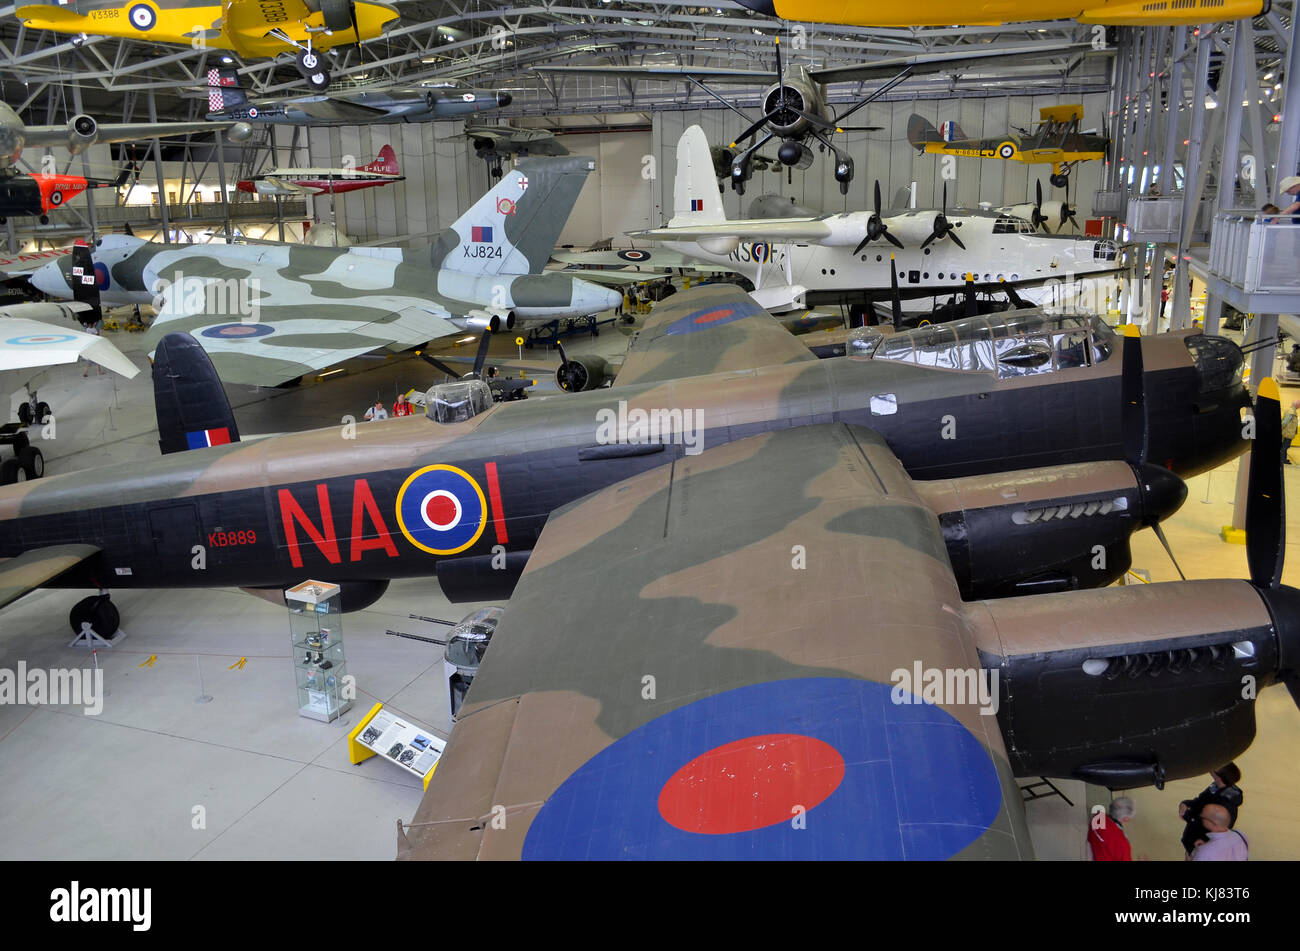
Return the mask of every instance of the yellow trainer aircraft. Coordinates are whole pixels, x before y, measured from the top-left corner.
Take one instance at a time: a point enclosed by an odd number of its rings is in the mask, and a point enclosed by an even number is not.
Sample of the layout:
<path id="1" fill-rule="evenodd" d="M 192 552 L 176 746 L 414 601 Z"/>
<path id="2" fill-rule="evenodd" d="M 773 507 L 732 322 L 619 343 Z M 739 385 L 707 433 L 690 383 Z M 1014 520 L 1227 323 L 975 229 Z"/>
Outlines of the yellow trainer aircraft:
<path id="1" fill-rule="evenodd" d="M 1110 142 L 1108 135 L 1079 131 L 1084 108 L 1077 104 L 1040 108 L 1040 121 L 1032 131 L 1020 130 L 995 137 L 976 139 L 966 137 L 956 122 L 945 122 L 938 129 L 921 115 L 913 114 L 908 123 L 908 138 L 911 145 L 923 153 L 939 154 L 1018 161 L 1030 164 L 1051 164 L 1054 171 L 1049 180 L 1054 187 L 1066 187 L 1069 172 L 1078 161 L 1105 159 Z"/>
<path id="2" fill-rule="evenodd" d="M 14 11 L 28 29 L 44 29 L 62 33 L 100 35 L 232 51 L 245 58 L 273 57 L 296 50 L 295 65 L 313 88 L 326 89 L 330 77 L 317 52 L 380 37 L 385 26 L 398 18 L 398 11 L 391 4 L 366 0 L 149 0 L 74 0 L 63 2 L 21 3 Z"/>
<path id="3" fill-rule="evenodd" d="M 1085 23 L 1125 26 L 1188 25 L 1252 18 L 1268 12 L 1271 0 L 941 0 L 923 5 L 885 4 L 860 0 L 736 0 L 742 5 L 758 12 L 792 21 L 879 27 L 910 26 L 993 25 L 1016 22 L 1067 19 Z"/>

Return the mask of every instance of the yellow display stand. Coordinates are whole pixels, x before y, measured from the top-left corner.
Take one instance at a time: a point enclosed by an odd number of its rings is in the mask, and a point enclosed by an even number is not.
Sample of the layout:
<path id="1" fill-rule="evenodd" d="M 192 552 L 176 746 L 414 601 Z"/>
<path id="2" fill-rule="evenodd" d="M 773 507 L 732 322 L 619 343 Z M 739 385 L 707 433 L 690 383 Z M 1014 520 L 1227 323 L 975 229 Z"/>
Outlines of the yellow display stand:
<path id="1" fill-rule="evenodd" d="M 370 757 L 377 755 L 374 751 L 360 744 L 357 739 L 368 724 L 383 708 L 383 703 L 376 703 L 370 710 L 358 723 L 348 735 L 348 749 L 350 762 L 354 765 L 360 764 Z"/>

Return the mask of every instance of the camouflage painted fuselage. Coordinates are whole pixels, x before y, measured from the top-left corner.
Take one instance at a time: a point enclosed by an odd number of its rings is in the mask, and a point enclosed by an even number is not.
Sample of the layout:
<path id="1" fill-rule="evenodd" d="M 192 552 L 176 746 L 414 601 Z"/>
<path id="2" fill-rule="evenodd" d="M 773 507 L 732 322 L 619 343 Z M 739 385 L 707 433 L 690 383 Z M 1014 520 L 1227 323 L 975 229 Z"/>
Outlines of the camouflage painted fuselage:
<path id="1" fill-rule="evenodd" d="M 54 582 L 57 586 L 281 586 L 309 577 L 345 582 L 437 574 L 444 585 L 473 591 L 473 579 L 507 566 L 517 573 L 553 509 L 650 468 L 675 463 L 693 444 L 704 449 L 774 429 L 838 420 L 879 431 L 913 478 L 936 479 L 1123 457 L 1118 393 L 1119 353 L 1093 366 L 1000 381 L 988 373 L 956 372 L 880 360 L 835 359 L 716 374 L 698 366 L 694 377 L 498 405 L 468 422 L 442 425 L 419 416 L 167 455 L 154 462 L 64 475 L 0 489 L 0 557 L 73 541 L 94 543 L 102 553 Z M 1206 368 L 1195 363 L 1185 343 L 1206 338 L 1170 336 L 1149 339 L 1145 347 L 1151 459 L 1185 476 L 1207 470 L 1243 451 L 1240 410 L 1247 400 L 1239 381 L 1208 390 Z M 658 413 L 663 426 L 655 439 L 601 440 L 601 421 L 632 418 L 637 409 Z"/>

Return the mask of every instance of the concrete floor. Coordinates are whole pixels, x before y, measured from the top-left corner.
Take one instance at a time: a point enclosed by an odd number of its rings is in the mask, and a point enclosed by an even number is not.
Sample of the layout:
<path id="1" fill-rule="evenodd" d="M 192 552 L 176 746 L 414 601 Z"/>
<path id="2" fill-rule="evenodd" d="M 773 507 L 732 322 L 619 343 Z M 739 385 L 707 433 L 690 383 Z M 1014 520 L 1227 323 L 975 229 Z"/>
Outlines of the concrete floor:
<path id="1" fill-rule="evenodd" d="M 385 634 L 388 629 L 438 637 L 441 627 L 409 618 L 410 613 L 456 620 L 479 606 L 447 604 L 433 579 L 397 581 L 374 607 L 343 618 L 348 669 L 357 679 L 360 696 L 345 718 L 328 725 L 297 716 L 285 610 L 232 589 L 116 592 L 127 638 L 97 655 L 108 693 L 102 715 L 86 717 L 76 708 L 0 705 L 0 858 L 299 858 L 394 858 L 396 819 L 410 820 L 423 794 L 417 779 L 377 757 L 353 767 L 347 759 L 346 733 L 376 700 L 445 736 L 450 724 L 440 647 Z M 56 412 L 55 439 L 33 442 L 43 448 L 51 474 L 152 457 L 157 452 L 149 372 L 131 381 L 68 367 L 56 369 L 40 391 Z M 1252 839 L 1254 859 L 1300 858 L 1300 790 L 1294 771 L 1300 715 L 1282 687 L 1266 689 L 1257 704 L 1258 739 L 1239 760 L 1246 797 L 1239 825 Z M 413 357 L 352 360 L 344 377 L 285 391 L 232 387 L 231 395 L 244 436 L 336 423 L 345 412 L 359 417 L 374 399 L 433 384 L 439 374 Z M 1220 541 L 1218 528 L 1231 520 L 1236 463 L 1189 482 L 1189 501 L 1164 526 L 1187 577 L 1245 577 L 1245 548 Z M 67 611 L 80 593 L 39 590 L 0 612 L 0 668 L 90 666 L 88 652 L 68 647 Z M 1057 784 L 1074 805 L 1054 796 L 1025 806 L 1040 859 L 1082 859 L 1089 803 L 1109 801 L 1106 790 L 1066 781 Z M 1128 828 L 1136 855 L 1181 860 L 1177 803 L 1199 792 L 1207 778 L 1134 792 L 1139 814 Z M 1178 577 L 1152 532 L 1134 538 L 1134 564 L 1160 582 Z M 576 339 L 568 350 L 618 356 L 626 346 L 623 335 L 604 329 L 598 339 Z M 1283 581 L 1299 586 L 1300 505 L 1288 515 L 1288 562 Z M 142 367 L 139 335 L 107 334 Z M 1300 499 L 1300 465 L 1285 473 L 1291 497 Z M 525 362 L 555 365 L 554 354 L 524 350 Z M 513 346 L 493 347 L 493 363 L 519 356 Z M 1284 401 L 1300 397 L 1300 390 L 1286 389 Z"/>

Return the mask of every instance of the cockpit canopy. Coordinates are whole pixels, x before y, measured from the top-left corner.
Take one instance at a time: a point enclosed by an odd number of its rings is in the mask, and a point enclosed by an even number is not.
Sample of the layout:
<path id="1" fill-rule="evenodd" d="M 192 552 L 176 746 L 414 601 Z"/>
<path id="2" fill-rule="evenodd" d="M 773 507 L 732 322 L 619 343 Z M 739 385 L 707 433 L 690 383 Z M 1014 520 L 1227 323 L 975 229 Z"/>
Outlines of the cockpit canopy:
<path id="1" fill-rule="evenodd" d="M 480 379 L 470 379 L 436 385 L 428 390 L 425 397 L 426 413 L 429 418 L 440 423 L 451 423 L 469 420 L 493 406 L 493 399 L 488 384 Z"/>
<path id="2" fill-rule="evenodd" d="M 992 234 L 1034 234 L 1035 230 L 1029 221 L 1021 217 L 1009 215 L 1001 215 L 996 218 L 992 230 Z"/>
<path id="3" fill-rule="evenodd" d="M 1002 378 L 1037 374 L 1065 368 L 1089 366 L 1107 359 L 1115 349 L 1115 333 L 1096 315 L 1047 314 L 1034 310 L 1018 310 L 971 317 L 952 322 L 925 326 L 884 337 L 869 351 L 871 360 L 891 360 L 942 369 L 991 372 Z"/>

